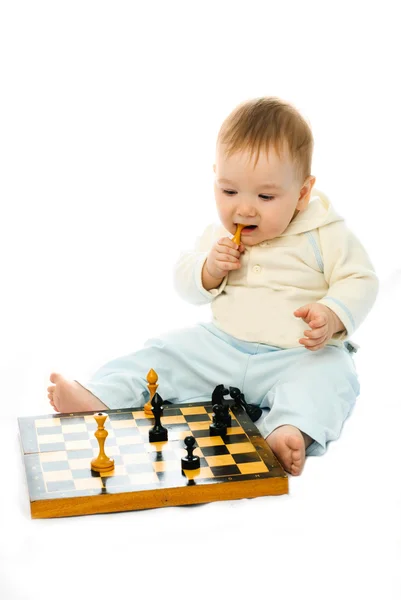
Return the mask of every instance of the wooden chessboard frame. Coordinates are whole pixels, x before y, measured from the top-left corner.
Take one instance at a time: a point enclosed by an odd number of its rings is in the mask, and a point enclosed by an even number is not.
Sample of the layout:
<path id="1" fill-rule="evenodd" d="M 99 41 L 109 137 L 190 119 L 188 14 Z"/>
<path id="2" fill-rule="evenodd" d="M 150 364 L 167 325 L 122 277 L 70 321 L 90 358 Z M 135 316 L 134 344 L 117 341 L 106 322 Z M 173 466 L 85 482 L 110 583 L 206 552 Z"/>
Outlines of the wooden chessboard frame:
<path id="1" fill-rule="evenodd" d="M 169 432 L 169 442 L 148 444 L 148 431 L 153 425 L 154 419 L 146 415 L 141 408 L 102 411 L 108 415 L 105 426 L 110 433 L 105 448 L 109 457 L 122 459 L 111 473 L 97 474 L 90 470 L 90 460 L 97 455 L 99 447 L 94 435 L 96 424 L 93 412 L 56 414 L 18 419 L 21 443 L 29 494 L 32 519 L 136 510 L 176 505 L 200 504 L 206 502 L 284 494 L 288 493 L 288 477 L 257 428 L 242 408 L 232 407 L 231 413 L 233 424 L 224 438 L 210 437 L 208 431 L 212 416 L 211 402 L 195 402 L 186 404 L 165 405 L 162 422 Z M 126 465 L 136 457 L 124 451 L 127 447 L 137 451 L 141 448 L 122 444 L 119 425 L 131 424 L 134 419 L 136 439 L 144 447 L 142 460 L 146 452 L 157 458 L 151 463 L 156 474 L 148 467 L 148 476 L 155 478 L 156 483 L 143 482 L 134 471 L 139 468 L 137 464 Z M 196 471 L 181 471 L 181 456 L 186 454 L 183 440 L 186 435 L 194 435 L 197 443 L 195 453 L 201 457 L 201 468 Z M 67 477 L 66 484 L 75 489 L 55 489 L 48 479 L 52 464 L 63 465 L 64 471 L 55 471 L 56 477 Z M 175 452 L 175 471 L 169 471 L 165 465 L 170 462 L 164 458 L 170 452 Z M 136 484 L 115 485 L 122 471 L 131 482 L 135 478 Z M 93 488 L 76 490 L 76 486 L 86 482 Z M 84 424 L 88 440 L 82 440 L 84 436 Z M 224 462 L 230 461 L 234 464 L 224 467 Z M 86 468 L 86 479 L 74 479 L 83 476 Z M 72 457 L 77 455 L 82 456 L 75 461 Z M 130 474 L 121 470 L 131 468 Z M 70 472 L 77 474 L 67 479 Z"/>

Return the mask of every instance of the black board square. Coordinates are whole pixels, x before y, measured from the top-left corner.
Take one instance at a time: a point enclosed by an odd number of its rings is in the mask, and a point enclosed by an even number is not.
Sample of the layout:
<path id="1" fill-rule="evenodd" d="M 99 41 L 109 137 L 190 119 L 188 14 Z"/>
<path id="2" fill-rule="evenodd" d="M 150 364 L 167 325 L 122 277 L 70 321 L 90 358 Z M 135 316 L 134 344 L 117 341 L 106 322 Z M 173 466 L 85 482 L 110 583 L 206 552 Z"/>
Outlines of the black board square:
<path id="1" fill-rule="evenodd" d="M 186 430 L 190 431 L 188 423 L 174 423 L 173 428 L 174 426 L 174 432 L 181 431 L 186 431 Z M 171 427 L 171 425 L 169 424 L 167 424 L 167 428 Z"/>
<path id="2" fill-rule="evenodd" d="M 130 480 L 128 476 L 126 475 L 119 475 L 107 476 L 107 473 L 102 473 L 101 476 L 104 485 L 106 489 L 111 488 L 109 487 L 127 486 L 130 484 Z"/>
<path id="3" fill-rule="evenodd" d="M 78 432 L 64 433 L 63 436 L 65 441 L 75 441 L 86 440 L 90 439 L 89 433 L 86 431 L 82 432 Z"/>
<path id="4" fill-rule="evenodd" d="M 228 434 L 224 436 L 224 440 L 226 444 L 240 443 L 244 443 L 249 441 L 247 436 L 244 434 Z"/>
<path id="5" fill-rule="evenodd" d="M 209 414 L 205 414 L 203 413 L 201 414 L 196 414 L 190 415 L 192 414 L 185 415 L 185 418 L 188 423 L 195 422 L 199 422 L 210 421 L 210 417 Z"/>
<path id="6" fill-rule="evenodd" d="M 154 471 L 153 467 L 151 463 L 142 463 L 138 464 L 130 464 L 125 466 L 126 471 L 131 474 L 142 473 L 150 473 Z"/>
<path id="7" fill-rule="evenodd" d="M 90 466 L 89 464 L 88 468 L 71 470 L 72 475 L 74 479 L 89 478 L 93 476 L 95 477 L 99 477 L 100 473 L 91 470 Z"/>
<path id="8" fill-rule="evenodd" d="M 150 418 L 140 418 L 135 420 L 137 426 L 140 427 L 153 427 L 154 423 L 154 418 L 152 417 Z"/>
<path id="9" fill-rule="evenodd" d="M 210 467 L 212 472 L 215 477 L 224 476 L 231 476 L 238 475 L 241 473 L 239 469 L 236 465 L 225 465 L 227 466 L 222 466 Z"/>
<path id="10" fill-rule="evenodd" d="M 58 492 L 74 490 L 75 488 L 74 482 L 72 480 L 68 480 L 66 481 L 47 482 L 47 488 L 49 492 Z"/>
<path id="11" fill-rule="evenodd" d="M 251 452 L 247 453 L 232 454 L 233 458 L 237 464 L 253 462 L 261 462 L 261 460 L 259 456 L 256 452 Z"/>
<path id="12" fill-rule="evenodd" d="M 62 429 L 61 424 L 60 426 L 44 427 L 40 427 L 36 429 L 37 435 L 41 436 L 45 435 L 54 434 L 58 434 L 62 433 Z"/>
<path id="13" fill-rule="evenodd" d="M 202 452 L 205 457 L 213 456 L 230 454 L 229 451 L 225 445 L 219 445 L 217 446 L 203 447 L 201 448 Z"/>
<path id="14" fill-rule="evenodd" d="M 168 408 L 168 416 L 182 416 L 182 413 L 180 408 L 173 408 L 168 405 L 162 405 L 166 413 L 167 411 L 167 406 Z"/>
<path id="15" fill-rule="evenodd" d="M 65 443 L 63 442 L 57 442 L 59 443 L 55 443 L 41 444 L 39 446 L 39 451 L 42 452 L 52 452 L 61 451 L 65 450 Z"/>
<path id="16" fill-rule="evenodd" d="M 109 417 L 111 421 L 128 420 L 134 420 L 134 417 L 131 412 L 126 412 L 128 413 L 108 413 L 108 417 Z M 134 410 L 138 410 L 138 408 L 136 409 L 132 409 Z"/>
<path id="17" fill-rule="evenodd" d="M 119 437 L 117 438 L 127 437 L 127 436 L 140 438 L 141 436 L 137 428 L 138 427 L 129 427 L 125 428 L 117 428 L 113 430 L 116 438 Z"/>
<path id="18" fill-rule="evenodd" d="M 42 461 L 41 465 L 43 472 L 60 471 L 64 470 L 68 470 L 70 467 L 68 461 L 45 462 L 44 462 Z"/>
<path id="19" fill-rule="evenodd" d="M 67 456 L 69 460 L 74 459 L 78 459 L 85 458 L 92 459 L 94 456 L 94 452 L 90 449 L 73 449 L 71 450 L 67 450 Z"/>
<path id="20" fill-rule="evenodd" d="M 136 454 L 143 453 L 144 449 L 143 448 L 143 444 L 139 443 L 137 444 L 132 444 L 120 445 L 119 447 L 120 453 L 121 455 L 128 454 Z M 105 451 L 107 455 L 107 447 L 105 447 Z"/>
<path id="21" fill-rule="evenodd" d="M 177 457 L 173 450 L 162 450 L 160 451 L 153 451 L 149 452 L 149 460 L 152 462 L 156 462 L 170 460 L 175 460 L 178 458 Z"/>
<path id="22" fill-rule="evenodd" d="M 191 430 L 194 434 L 194 436 L 197 440 L 197 438 L 210 437 L 210 435 L 209 428 L 206 429 L 198 430 L 191 429 Z M 211 421 L 210 423 L 212 423 Z"/>
<path id="23" fill-rule="evenodd" d="M 172 487 L 180 485 L 185 477 L 182 473 L 181 466 L 181 462 L 177 461 L 177 470 L 160 471 L 156 473 L 158 478 L 159 482 L 163 484 L 163 487 L 167 486 L 167 485 Z"/>

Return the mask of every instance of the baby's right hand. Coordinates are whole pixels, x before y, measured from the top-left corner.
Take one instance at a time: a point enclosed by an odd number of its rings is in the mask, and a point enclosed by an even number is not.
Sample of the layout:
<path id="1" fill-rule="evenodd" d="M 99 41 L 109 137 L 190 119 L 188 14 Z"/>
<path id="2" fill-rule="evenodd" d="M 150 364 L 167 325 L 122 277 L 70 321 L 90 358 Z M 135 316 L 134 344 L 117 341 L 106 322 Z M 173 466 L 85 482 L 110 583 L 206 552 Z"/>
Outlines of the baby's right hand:
<path id="1" fill-rule="evenodd" d="M 220 239 L 213 247 L 207 258 L 206 264 L 206 268 L 210 276 L 218 280 L 222 279 L 232 270 L 239 269 L 241 266 L 239 259 L 241 252 L 244 252 L 245 248 L 243 244 L 241 243 L 238 250 L 236 243 L 231 239 L 227 237 Z"/>

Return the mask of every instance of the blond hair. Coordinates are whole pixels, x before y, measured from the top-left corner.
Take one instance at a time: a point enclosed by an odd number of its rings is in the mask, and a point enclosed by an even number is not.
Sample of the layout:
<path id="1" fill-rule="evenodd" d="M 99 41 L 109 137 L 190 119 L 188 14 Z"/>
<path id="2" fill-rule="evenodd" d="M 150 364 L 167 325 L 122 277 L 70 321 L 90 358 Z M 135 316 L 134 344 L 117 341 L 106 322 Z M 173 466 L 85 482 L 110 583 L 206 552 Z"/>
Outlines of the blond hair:
<path id="1" fill-rule="evenodd" d="M 267 153 L 272 145 L 281 159 L 281 152 L 287 149 L 296 169 L 296 176 L 302 184 L 307 177 L 311 175 L 311 167 L 314 141 L 310 125 L 293 105 L 277 97 L 260 97 L 243 102 L 232 111 L 224 121 L 220 128 L 217 139 L 217 145 L 222 144 L 226 146 L 226 155 L 230 156 L 236 152 L 246 150 L 250 151 L 250 159 L 256 152 L 255 166 L 262 148 Z"/>

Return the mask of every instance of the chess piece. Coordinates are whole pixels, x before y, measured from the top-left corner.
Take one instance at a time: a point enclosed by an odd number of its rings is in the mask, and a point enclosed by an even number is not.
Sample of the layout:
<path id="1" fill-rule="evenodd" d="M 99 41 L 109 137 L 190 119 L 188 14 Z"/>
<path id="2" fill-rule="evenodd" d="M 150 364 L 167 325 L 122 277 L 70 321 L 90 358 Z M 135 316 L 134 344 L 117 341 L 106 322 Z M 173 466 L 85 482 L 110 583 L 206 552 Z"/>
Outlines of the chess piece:
<path id="1" fill-rule="evenodd" d="M 223 406 L 223 415 L 222 419 L 225 426 L 227 427 L 231 427 L 231 419 L 230 412 L 230 407 L 229 405 L 224 403 Z"/>
<path id="2" fill-rule="evenodd" d="M 192 436 L 187 436 L 184 440 L 187 452 L 187 455 L 181 459 L 182 470 L 194 470 L 200 468 L 200 458 L 193 455 L 195 443 L 195 438 Z"/>
<path id="3" fill-rule="evenodd" d="M 216 405 L 216 404 L 220 405 L 224 407 L 224 411 L 222 417 L 222 423 L 227 427 L 231 427 L 231 417 L 229 412 L 230 408 L 228 401 L 223 397 L 229 393 L 229 390 L 225 388 L 224 384 L 219 384 L 221 385 L 216 386 L 212 394 L 212 406 Z"/>
<path id="4" fill-rule="evenodd" d="M 233 398 L 237 406 L 244 409 L 244 407 L 241 401 L 241 392 L 239 388 L 229 386 L 229 391 L 231 398 Z"/>
<path id="5" fill-rule="evenodd" d="M 107 414 L 103 413 L 98 413 L 94 415 L 98 427 L 94 434 L 99 444 L 99 454 L 97 458 L 91 461 L 91 470 L 102 473 L 110 471 L 114 469 L 114 460 L 106 456 L 104 449 L 106 439 L 108 435 L 108 431 L 104 427 L 105 420 L 107 419 Z"/>
<path id="6" fill-rule="evenodd" d="M 155 423 L 153 428 L 149 430 L 149 441 L 153 442 L 168 441 L 168 433 L 166 428 L 161 425 L 161 417 L 163 413 L 163 400 L 157 392 L 152 399 L 153 409 L 152 407 L 153 414 L 155 418 Z"/>
<path id="7" fill-rule="evenodd" d="M 238 224 L 237 227 L 236 231 L 232 239 L 232 241 L 238 245 L 239 246 L 241 242 L 241 235 L 242 229 L 246 226 L 242 224 Z"/>
<path id="8" fill-rule="evenodd" d="M 216 386 L 212 394 L 212 405 L 218 404 L 222 406 L 223 402 L 224 396 L 228 394 L 229 390 L 222 384 Z"/>
<path id="9" fill-rule="evenodd" d="M 158 376 L 156 372 L 151 368 L 147 375 L 148 387 L 150 394 L 150 398 L 148 402 L 144 406 L 144 410 L 145 414 L 149 416 L 153 416 L 152 407 L 153 409 L 152 401 L 158 387 L 157 380 L 158 382 Z"/>
<path id="10" fill-rule="evenodd" d="M 246 402 L 244 394 L 241 393 L 239 389 L 234 387 L 229 388 L 231 398 L 235 400 L 236 404 L 244 409 L 253 422 L 256 422 L 261 416 L 263 412 L 261 408 L 257 406 Z"/>
<path id="11" fill-rule="evenodd" d="M 224 407 L 216 403 L 213 407 L 213 421 L 209 427 L 209 432 L 211 437 L 216 436 L 222 436 L 226 435 L 227 431 L 227 427 L 224 422 Z"/>

